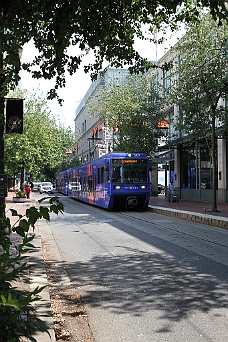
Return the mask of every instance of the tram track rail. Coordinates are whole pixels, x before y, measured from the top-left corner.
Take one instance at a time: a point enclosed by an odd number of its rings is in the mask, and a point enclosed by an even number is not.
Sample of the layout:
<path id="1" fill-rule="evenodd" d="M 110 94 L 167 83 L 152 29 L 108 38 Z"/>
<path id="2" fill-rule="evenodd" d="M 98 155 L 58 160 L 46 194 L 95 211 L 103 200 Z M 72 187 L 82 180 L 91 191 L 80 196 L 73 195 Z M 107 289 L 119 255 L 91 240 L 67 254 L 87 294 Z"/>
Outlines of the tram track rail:
<path id="1" fill-rule="evenodd" d="M 135 214 L 134 212 L 119 212 L 122 216 L 129 217 L 148 223 L 153 224 L 162 228 L 181 234 L 200 240 L 216 245 L 224 247 L 228 249 L 228 232 L 223 235 L 227 235 L 227 241 L 226 243 L 222 243 L 217 241 L 194 234 L 175 228 L 169 226 L 164 223 L 159 223 L 158 220 L 154 220 L 151 216 L 151 219 L 141 217 L 145 214 L 143 212 L 141 216 L 140 213 Z M 170 222 L 176 220 L 180 220 L 175 218 L 170 218 Z M 166 222 L 167 220 L 167 216 L 165 220 L 159 220 L 162 222 Z M 189 222 L 189 223 L 194 224 L 196 223 Z M 201 224 L 198 225 L 202 226 Z M 209 229 L 209 227 L 206 228 Z M 158 215 L 160 214 L 155 214 Z"/>
<path id="2" fill-rule="evenodd" d="M 159 238 L 172 244 L 183 248 L 211 259 L 228 267 L 227 253 L 228 245 L 228 231 L 225 229 L 221 229 L 215 226 L 209 226 L 204 224 L 186 220 L 149 211 L 113 211 L 111 212 L 98 207 L 92 206 L 82 202 L 77 202 L 79 205 L 88 206 L 92 211 L 99 212 L 100 215 L 99 224 L 115 225 L 119 229 L 121 229 L 121 224 L 125 225 L 145 234 Z M 127 233 L 131 234 L 131 231 L 129 227 Z M 71 204 L 75 203 L 73 199 Z M 193 240 L 188 240 L 188 238 Z"/>

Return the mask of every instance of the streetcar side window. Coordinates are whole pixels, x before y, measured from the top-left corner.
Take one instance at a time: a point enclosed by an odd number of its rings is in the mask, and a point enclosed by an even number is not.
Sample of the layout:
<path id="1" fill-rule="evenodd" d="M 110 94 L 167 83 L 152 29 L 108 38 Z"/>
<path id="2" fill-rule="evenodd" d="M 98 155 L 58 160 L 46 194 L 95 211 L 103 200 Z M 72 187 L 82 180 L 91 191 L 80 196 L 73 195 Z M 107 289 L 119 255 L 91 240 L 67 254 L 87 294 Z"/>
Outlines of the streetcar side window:
<path id="1" fill-rule="evenodd" d="M 93 185 L 92 183 L 93 187 L 93 191 L 97 190 L 96 189 L 96 175 L 93 175 Z"/>
<path id="2" fill-rule="evenodd" d="M 110 183 L 110 173 L 108 168 L 107 171 L 107 183 Z"/>
<path id="3" fill-rule="evenodd" d="M 91 191 L 92 191 L 92 176 L 88 176 L 88 190 Z"/>
<path id="4" fill-rule="evenodd" d="M 85 175 L 83 178 L 83 191 L 87 191 L 87 178 Z"/>
<path id="5" fill-rule="evenodd" d="M 83 191 L 84 189 L 83 184 L 82 177 L 80 177 L 81 190 Z"/>
<path id="6" fill-rule="evenodd" d="M 71 190 L 77 191 L 81 191 L 81 189 L 80 178 L 78 177 L 73 177 L 72 179 L 71 186 Z"/>
<path id="7" fill-rule="evenodd" d="M 72 177 L 72 179 L 69 183 L 69 188 L 73 191 L 77 190 L 76 189 L 76 181 L 75 177 Z"/>
<path id="8" fill-rule="evenodd" d="M 98 184 L 103 184 L 104 182 L 104 167 L 100 167 L 99 169 L 98 167 Z"/>
<path id="9" fill-rule="evenodd" d="M 76 177 L 76 189 L 77 191 L 81 191 L 81 189 L 80 178 L 78 177 Z"/>
<path id="10" fill-rule="evenodd" d="M 98 168 L 98 184 L 100 184 L 100 180 L 101 176 L 100 178 L 101 169 L 99 168 Z"/>

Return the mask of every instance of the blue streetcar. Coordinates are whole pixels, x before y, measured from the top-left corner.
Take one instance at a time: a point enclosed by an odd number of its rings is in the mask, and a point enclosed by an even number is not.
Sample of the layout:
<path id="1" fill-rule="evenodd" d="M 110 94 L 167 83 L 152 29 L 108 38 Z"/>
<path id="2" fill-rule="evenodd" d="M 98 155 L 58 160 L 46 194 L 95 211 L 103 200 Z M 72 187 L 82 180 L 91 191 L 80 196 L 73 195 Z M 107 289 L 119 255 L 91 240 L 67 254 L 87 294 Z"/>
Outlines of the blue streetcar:
<path id="1" fill-rule="evenodd" d="M 150 195 L 149 166 L 149 161 L 145 154 L 139 153 L 123 153 L 120 152 L 107 154 L 97 159 L 59 173 L 58 178 L 58 191 L 75 199 L 110 210 L 115 209 L 146 209 L 148 206 Z"/>

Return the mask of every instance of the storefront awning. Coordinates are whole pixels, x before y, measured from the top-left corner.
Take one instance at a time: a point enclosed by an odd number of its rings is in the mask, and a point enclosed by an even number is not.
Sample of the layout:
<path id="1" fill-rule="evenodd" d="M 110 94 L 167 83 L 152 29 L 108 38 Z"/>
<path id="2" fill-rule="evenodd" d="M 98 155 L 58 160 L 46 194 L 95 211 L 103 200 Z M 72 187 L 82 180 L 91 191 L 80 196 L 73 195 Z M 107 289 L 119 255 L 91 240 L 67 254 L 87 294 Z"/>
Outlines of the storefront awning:
<path id="1" fill-rule="evenodd" d="M 152 162 L 156 163 L 161 164 L 165 162 L 173 161 L 174 159 L 174 152 L 171 150 L 169 150 L 165 152 L 155 156 L 156 157 L 152 158 Z"/>

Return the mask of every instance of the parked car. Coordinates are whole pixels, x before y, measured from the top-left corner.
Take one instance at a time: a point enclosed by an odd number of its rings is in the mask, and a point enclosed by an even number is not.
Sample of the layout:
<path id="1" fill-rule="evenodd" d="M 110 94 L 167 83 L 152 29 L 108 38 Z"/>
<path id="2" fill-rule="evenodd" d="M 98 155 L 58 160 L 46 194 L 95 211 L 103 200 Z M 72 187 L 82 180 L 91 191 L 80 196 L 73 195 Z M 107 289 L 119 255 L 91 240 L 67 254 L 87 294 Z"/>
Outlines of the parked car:
<path id="1" fill-rule="evenodd" d="M 53 191 L 53 186 L 51 182 L 42 182 L 39 187 L 39 190 L 40 194 L 45 193 L 53 193 L 54 189 Z"/>
<path id="2" fill-rule="evenodd" d="M 38 182 L 33 182 L 33 189 L 31 190 L 35 191 L 39 191 L 40 183 Z"/>
<path id="3" fill-rule="evenodd" d="M 158 194 L 164 194 L 165 192 L 165 186 L 161 184 L 158 184 Z"/>

